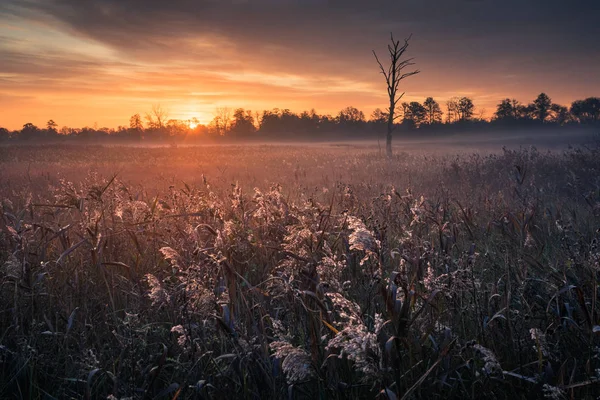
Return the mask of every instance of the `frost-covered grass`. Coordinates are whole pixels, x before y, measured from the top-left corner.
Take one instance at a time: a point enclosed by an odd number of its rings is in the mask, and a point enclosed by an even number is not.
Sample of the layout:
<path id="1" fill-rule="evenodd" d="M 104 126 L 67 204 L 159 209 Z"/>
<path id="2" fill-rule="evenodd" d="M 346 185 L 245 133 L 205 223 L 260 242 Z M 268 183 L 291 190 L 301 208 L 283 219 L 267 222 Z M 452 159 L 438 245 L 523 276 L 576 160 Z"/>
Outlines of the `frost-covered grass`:
<path id="1" fill-rule="evenodd" d="M 591 398 L 600 394 L 600 315 L 597 302 L 600 265 L 600 150 L 594 148 L 547 154 L 531 149 L 500 151 L 494 154 L 399 153 L 392 161 L 381 158 L 378 149 L 353 146 L 272 146 L 178 148 L 28 147 L 0 148 L 0 397 L 5 398 L 282 398 Z"/>

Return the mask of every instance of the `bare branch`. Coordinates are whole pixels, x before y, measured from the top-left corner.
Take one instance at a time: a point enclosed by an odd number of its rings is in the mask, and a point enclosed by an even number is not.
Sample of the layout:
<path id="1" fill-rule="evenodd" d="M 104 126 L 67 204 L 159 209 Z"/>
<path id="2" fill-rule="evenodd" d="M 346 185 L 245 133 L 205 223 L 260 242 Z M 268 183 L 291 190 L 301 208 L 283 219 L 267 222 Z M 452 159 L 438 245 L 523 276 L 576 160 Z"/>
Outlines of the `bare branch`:
<path id="1" fill-rule="evenodd" d="M 377 62 L 378 63 L 381 70 L 381 72 L 384 76 L 387 82 L 389 80 L 388 75 L 389 74 L 386 74 L 385 70 L 382 64 L 379 60 L 374 50 L 373 49 L 373 53 Z"/>

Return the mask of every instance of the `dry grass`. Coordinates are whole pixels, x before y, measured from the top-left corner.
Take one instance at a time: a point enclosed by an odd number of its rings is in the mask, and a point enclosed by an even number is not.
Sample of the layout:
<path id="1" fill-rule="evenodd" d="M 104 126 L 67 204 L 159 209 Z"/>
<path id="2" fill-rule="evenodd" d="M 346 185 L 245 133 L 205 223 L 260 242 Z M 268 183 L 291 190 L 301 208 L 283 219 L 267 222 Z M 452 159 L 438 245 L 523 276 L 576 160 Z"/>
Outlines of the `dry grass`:
<path id="1" fill-rule="evenodd" d="M 398 154 L 393 161 L 382 160 L 377 148 L 272 146 L 188 148 L 17 147 L 0 149 L 0 196 L 2 200 L 0 232 L 0 397 L 5 398 L 274 398 L 593 398 L 600 394 L 600 320 L 597 301 L 600 266 L 600 151 L 596 148 L 544 154 L 532 148 L 482 155 Z"/>

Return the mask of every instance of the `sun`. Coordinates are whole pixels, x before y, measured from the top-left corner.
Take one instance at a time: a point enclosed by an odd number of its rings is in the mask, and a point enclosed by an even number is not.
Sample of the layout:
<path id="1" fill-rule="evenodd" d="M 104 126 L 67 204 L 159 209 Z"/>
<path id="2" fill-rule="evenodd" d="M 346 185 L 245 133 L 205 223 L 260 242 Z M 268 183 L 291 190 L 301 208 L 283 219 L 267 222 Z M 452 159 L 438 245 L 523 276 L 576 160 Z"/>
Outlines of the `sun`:
<path id="1" fill-rule="evenodd" d="M 189 129 L 195 129 L 199 124 L 200 126 L 200 121 L 196 117 L 192 117 L 186 120 Z"/>
<path id="2" fill-rule="evenodd" d="M 184 123 L 190 130 L 194 130 L 199 127 L 207 125 L 210 120 L 205 113 L 201 112 L 184 112 L 180 117 L 180 121 Z"/>

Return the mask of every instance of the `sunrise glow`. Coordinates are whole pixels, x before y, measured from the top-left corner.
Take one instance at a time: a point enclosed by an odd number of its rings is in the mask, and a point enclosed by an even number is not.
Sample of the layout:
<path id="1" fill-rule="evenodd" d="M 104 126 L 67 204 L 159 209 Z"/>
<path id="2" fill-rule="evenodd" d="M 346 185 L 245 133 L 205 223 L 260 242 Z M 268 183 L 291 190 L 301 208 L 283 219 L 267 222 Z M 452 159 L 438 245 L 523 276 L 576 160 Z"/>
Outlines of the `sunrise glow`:
<path id="1" fill-rule="evenodd" d="M 270 2 L 211 3 L 205 10 L 202 2 L 186 2 L 171 7 L 153 2 L 135 9 L 136 23 L 121 23 L 129 10 L 126 1 L 36 1 L 4 0 L 0 7 L 0 125 L 14 130 L 29 122 L 42 126 L 51 118 L 60 126 L 97 126 L 115 127 L 126 124 L 132 114 L 144 115 L 156 103 L 170 110 L 171 117 L 184 120 L 196 115 L 202 125 L 211 122 L 218 107 L 243 108 L 258 111 L 280 108 L 299 112 L 313 108 L 324 114 L 335 114 L 348 105 L 356 106 L 368 115 L 377 107 L 386 107 L 386 94 L 370 51 L 384 51 L 389 31 L 413 33 L 411 52 L 423 73 L 403 85 L 407 102 L 433 97 L 443 104 L 448 99 L 466 92 L 474 101 L 478 114 L 491 117 L 498 100 L 511 96 L 527 103 L 544 90 L 560 105 L 597 94 L 600 84 L 596 68 L 600 63 L 596 40 L 600 35 L 598 24 L 591 23 L 593 12 L 586 12 L 585 7 L 563 9 L 550 3 L 541 7 L 514 1 L 492 7 L 484 2 L 466 2 L 432 8 L 415 4 L 377 6 L 355 1 L 340 9 L 316 2 L 286 3 L 274 8 Z M 507 18 L 512 9 L 537 18 L 532 22 L 520 14 Z M 569 74 L 563 73 L 567 60 L 572 60 Z M 511 23 L 496 22 L 495 18 L 506 19 Z M 506 46 L 511 41 L 519 46 Z"/>
<path id="2" fill-rule="evenodd" d="M 194 129 L 199 125 L 200 125 L 200 122 L 196 119 L 192 119 L 194 120 L 188 120 L 188 124 L 189 128 L 193 130 Z"/>

